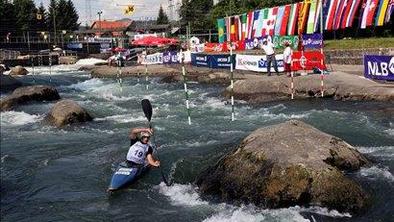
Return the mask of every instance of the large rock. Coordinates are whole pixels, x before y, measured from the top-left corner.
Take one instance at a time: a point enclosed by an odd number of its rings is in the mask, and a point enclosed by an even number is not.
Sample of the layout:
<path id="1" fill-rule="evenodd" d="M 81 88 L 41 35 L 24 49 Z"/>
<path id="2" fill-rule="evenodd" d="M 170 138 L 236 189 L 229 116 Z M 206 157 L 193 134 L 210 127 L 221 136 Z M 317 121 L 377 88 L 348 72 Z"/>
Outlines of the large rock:
<path id="1" fill-rule="evenodd" d="M 356 170 L 365 164 L 370 163 L 367 159 L 350 145 L 338 138 L 322 132 L 303 122 L 292 120 L 281 124 L 258 129 L 245 138 L 235 151 L 223 157 L 214 167 L 210 167 L 198 177 L 196 181 L 201 193 L 217 195 L 222 201 L 233 201 L 247 203 L 253 203 L 259 206 L 275 208 L 297 205 L 317 205 L 348 212 L 356 212 L 365 207 L 367 202 L 367 195 L 357 183 L 344 176 L 341 170 Z"/>
<path id="2" fill-rule="evenodd" d="M 5 111 L 10 110 L 14 108 L 18 105 L 27 103 L 33 101 L 49 101 L 61 99 L 57 91 L 54 87 L 43 85 L 36 85 L 34 86 L 30 86 L 20 87 L 14 90 L 13 93 L 0 101 L 0 105 L 1 111 Z"/>
<path id="3" fill-rule="evenodd" d="M 5 92 L 16 89 L 17 88 L 23 85 L 22 84 L 22 83 L 13 77 L 8 75 L 0 74 L 0 86 L 1 92 Z"/>
<path id="4" fill-rule="evenodd" d="M 20 66 L 16 66 L 16 67 L 11 68 L 10 75 L 27 75 L 29 73 L 24 67 Z"/>
<path id="5" fill-rule="evenodd" d="M 84 109 L 75 102 L 71 100 L 61 100 L 54 105 L 47 116 L 46 119 L 48 121 L 52 124 L 58 127 L 62 127 L 62 126 L 70 124 L 83 122 L 90 121 L 93 119 Z"/>

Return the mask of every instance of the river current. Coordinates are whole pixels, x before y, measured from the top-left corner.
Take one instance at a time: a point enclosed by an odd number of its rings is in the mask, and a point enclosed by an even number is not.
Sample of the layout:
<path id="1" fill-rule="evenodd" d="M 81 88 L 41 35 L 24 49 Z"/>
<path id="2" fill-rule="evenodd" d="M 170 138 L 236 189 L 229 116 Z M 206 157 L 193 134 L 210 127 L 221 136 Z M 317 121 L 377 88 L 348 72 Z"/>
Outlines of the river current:
<path id="1" fill-rule="evenodd" d="M 342 102 L 329 99 L 313 99 L 301 101 L 288 101 L 252 106 L 237 100 L 235 109 L 236 120 L 231 123 L 231 107 L 221 95 L 224 87 L 216 85 L 202 85 L 195 82 L 189 82 L 192 125 L 188 125 L 183 87 L 183 83 L 160 83 L 159 78 L 125 78 L 121 88 L 115 79 L 92 79 L 87 72 L 77 71 L 77 66 L 54 66 L 49 73 L 49 67 L 35 68 L 35 74 L 22 78 L 25 83 L 48 84 L 56 87 L 61 97 L 76 101 L 96 118 L 91 122 L 59 129 L 46 124 L 42 121 L 54 102 L 36 103 L 20 106 L 16 111 L 1 112 L 1 221 L 216 221 L 390 221 L 394 212 L 394 117 L 388 113 L 377 111 L 394 105 L 382 102 Z M 279 209 L 264 209 L 251 205 L 236 206 L 229 203 L 219 203 L 201 199 L 193 182 L 196 176 L 206 167 L 215 163 L 220 157 L 233 148 L 246 136 L 257 128 L 282 122 L 291 119 L 300 119 L 323 131 L 342 138 L 373 160 L 374 165 L 348 175 L 360 183 L 371 196 L 371 207 L 359 216 L 319 207 L 294 207 Z M 131 127 L 148 126 L 139 102 L 144 98 L 149 99 L 154 107 L 152 120 L 163 171 L 175 183 L 169 187 L 162 183 L 159 170 L 152 170 L 130 187 L 111 196 L 105 192 L 117 163 L 124 159 L 128 148 L 128 133 Z"/>

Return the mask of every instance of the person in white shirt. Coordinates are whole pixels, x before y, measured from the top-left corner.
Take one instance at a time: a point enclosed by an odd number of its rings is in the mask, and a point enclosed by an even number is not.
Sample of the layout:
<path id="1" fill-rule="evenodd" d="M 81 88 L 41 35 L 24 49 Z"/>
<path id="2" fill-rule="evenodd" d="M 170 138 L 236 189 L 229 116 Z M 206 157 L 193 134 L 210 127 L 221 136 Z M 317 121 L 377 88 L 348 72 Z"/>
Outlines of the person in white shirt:
<path id="1" fill-rule="evenodd" d="M 285 71 L 287 74 L 287 76 L 290 76 L 291 71 L 291 67 L 292 55 L 293 52 L 291 48 L 289 43 L 287 41 L 285 44 L 285 48 L 283 54 L 284 67 Z"/>
<path id="2" fill-rule="evenodd" d="M 270 42 L 268 42 L 266 38 L 265 40 L 264 38 L 262 48 L 264 51 L 266 55 L 267 59 L 267 66 L 268 76 L 271 76 L 271 63 L 273 63 L 274 69 L 277 75 L 279 75 L 276 58 L 275 57 L 274 45 Z"/>

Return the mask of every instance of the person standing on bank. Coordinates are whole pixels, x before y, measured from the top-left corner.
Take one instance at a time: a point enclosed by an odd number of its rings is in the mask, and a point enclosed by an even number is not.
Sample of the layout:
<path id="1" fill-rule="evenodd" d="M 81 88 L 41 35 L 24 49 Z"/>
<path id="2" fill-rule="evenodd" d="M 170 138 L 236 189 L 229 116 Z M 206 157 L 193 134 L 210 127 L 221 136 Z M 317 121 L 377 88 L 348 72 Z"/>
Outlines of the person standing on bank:
<path id="1" fill-rule="evenodd" d="M 289 42 L 286 42 L 285 44 L 285 48 L 283 53 L 284 69 L 288 77 L 292 76 L 291 75 L 291 68 L 292 54 L 293 52 L 290 46 Z"/>
<path id="2" fill-rule="evenodd" d="M 153 133 L 153 130 L 149 128 L 133 128 L 130 132 L 129 136 L 130 140 L 130 147 L 126 157 L 126 162 L 130 165 L 144 165 L 146 161 L 147 162 L 151 165 L 157 167 L 161 166 L 160 165 L 160 161 L 154 159 L 152 153 L 153 155 L 153 149 L 151 145 L 149 143 L 150 138 Z"/>
<path id="3" fill-rule="evenodd" d="M 264 51 L 266 55 L 267 59 L 267 66 L 268 76 L 271 76 L 271 63 L 273 63 L 274 69 L 277 75 L 279 75 L 276 58 L 275 57 L 274 45 L 270 42 L 267 41 L 267 39 L 264 39 L 262 48 Z"/>

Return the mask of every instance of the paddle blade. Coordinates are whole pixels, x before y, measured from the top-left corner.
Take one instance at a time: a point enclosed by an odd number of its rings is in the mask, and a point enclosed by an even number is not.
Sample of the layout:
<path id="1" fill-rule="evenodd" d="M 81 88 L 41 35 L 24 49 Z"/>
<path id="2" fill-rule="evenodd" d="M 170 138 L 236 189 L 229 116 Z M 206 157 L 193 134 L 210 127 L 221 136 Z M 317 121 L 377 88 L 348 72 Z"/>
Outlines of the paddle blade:
<path id="1" fill-rule="evenodd" d="M 141 101 L 141 105 L 144 113 L 149 122 L 151 121 L 152 113 L 152 107 L 150 101 L 148 99 L 144 99 Z"/>

